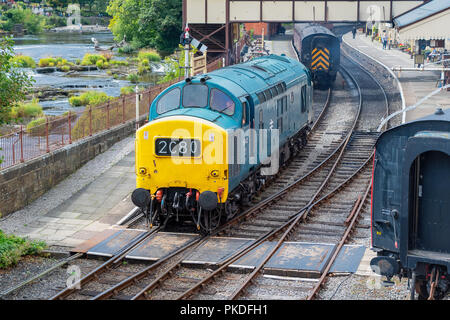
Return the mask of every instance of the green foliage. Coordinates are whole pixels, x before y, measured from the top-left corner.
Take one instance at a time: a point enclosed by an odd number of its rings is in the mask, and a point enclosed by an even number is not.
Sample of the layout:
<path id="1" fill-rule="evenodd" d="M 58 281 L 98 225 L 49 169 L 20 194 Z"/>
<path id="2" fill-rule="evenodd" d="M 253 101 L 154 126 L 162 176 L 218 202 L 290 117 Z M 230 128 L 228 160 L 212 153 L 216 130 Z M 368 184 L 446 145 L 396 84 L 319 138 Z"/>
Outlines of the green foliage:
<path id="1" fill-rule="evenodd" d="M 106 62 L 107 60 L 103 55 L 97 54 L 93 54 L 87 53 L 83 58 L 81 65 L 85 66 L 92 65 L 96 65 L 98 61 Z"/>
<path id="2" fill-rule="evenodd" d="M 45 26 L 45 21 L 46 21 L 44 16 L 36 15 L 32 13 L 31 9 L 24 9 L 17 7 L 6 11 L 3 16 L 4 20 L 6 17 L 6 21 L 0 26 L 0 29 L 3 29 L 7 31 L 12 31 L 15 24 L 22 24 L 29 34 L 37 34 L 42 32 Z"/>
<path id="3" fill-rule="evenodd" d="M 93 107 L 107 102 L 111 100 L 112 98 L 113 97 L 109 97 L 106 93 L 97 91 L 89 91 L 84 93 L 79 96 L 74 96 L 68 99 L 71 106 L 75 107 L 80 106 L 84 106 L 88 105 Z"/>
<path id="4" fill-rule="evenodd" d="M 147 65 L 149 61 L 156 62 L 160 61 L 161 59 L 160 55 L 158 53 L 151 49 L 141 49 L 138 54 L 138 59 L 141 61 L 147 60 Z"/>
<path id="5" fill-rule="evenodd" d="M 114 35 L 116 40 L 120 41 L 126 36 L 127 41 L 130 41 L 135 48 L 151 47 L 156 49 L 160 55 L 165 56 L 170 55 L 178 45 L 182 19 L 182 1 L 178 0 L 111 0 L 107 9 L 108 14 L 113 17 L 110 23 L 110 28 Z"/>
<path id="6" fill-rule="evenodd" d="M 135 86 L 124 86 L 126 87 L 122 87 L 120 91 L 121 95 L 127 95 L 133 93 L 135 93 Z M 143 87 L 139 87 L 139 91 L 141 91 L 145 88 Z"/>
<path id="7" fill-rule="evenodd" d="M 139 75 L 135 73 L 131 73 L 127 76 L 127 80 L 131 82 L 132 83 L 138 83 L 139 81 Z"/>
<path id="8" fill-rule="evenodd" d="M 32 241 L 19 237 L 12 235 L 7 235 L 0 230 L 0 268 L 7 268 L 13 265 L 17 264 L 21 257 L 27 255 L 33 255 L 37 254 L 43 250 L 47 247 L 46 243 L 42 241 Z"/>
<path id="9" fill-rule="evenodd" d="M 61 57 L 48 57 L 46 58 L 41 58 L 39 62 L 39 67 L 51 67 L 58 66 L 58 67 L 74 65 Z"/>
<path id="10" fill-rule="evenodd" d="M 29 135 L 36 136 L 43 136 L 45 135 L 46 127 L 44 126 L 46 122 L 46 118 L 44 117 L 40 117 L 42 118 L 37 118 L 29 122 L 26 127 L 26 130 Z"/>
<path id="11" fill-rule="evenodd" d="M 110 60 L 110 62 L 108 62 L 112 65 L 119 66 L 128 66 L 129 64 L 129 62 L 125 60 Z"/>
<path id="12" fill-rule="evenodd" d="M 13 44 L 12 38 L 2 38 L 0 41 L 0 125 L 4 123 L 10 123 L 10 115 L 11 109 L 20 101 L 24 100 L 27 92 L 31 86 L 34 80 L 28 76 L 26 72 L 18 69 L 15 64 L 10 61 L 14 57 Z"/>
<path id="13" fill-rule="evenodd" d="M 70 70 L 70 66 L 66 65 L 62 66 L 61 65 L 60 70 L 64 72 L 69 72 Z"/>
<path id="14" fill-rule="evenodd" d="M 21 54 L 14 56 L 11 60 L 12 63 L 15 63 L 18 67 L 25 68 L 35 68 L 36 66 L 34 59 L 28 56 L 22 55 Z"/>
<path id="15" fill-rule="evenodd" d="M 164 83 L 175 79 L 180 77 L 180 76 L 184 74 L 184 69 L 180 68 L 185 65 L 185 58 L 184 54 L 180 54 L 180 56 L 178 57 L 174 55 L 170 57 L 166 57 L 164 61 L 165 61 L 166 68 L 166 72 L 165 76 L 157 83 Z M 179 48 L 182 48 L 181 44 Z"/>
<path id="16" fill-rule="evenodd" d="M 31 118 L 42 115 L 43 114 L 43 110 L 39 103 L 39 99 L 33 99 L 32 102 L 24 103 L 23 102 L 18 104 L 18 105 L 11 108 L 10 114 L 10 118 L 15 120 L 19 120 L 23 118 Z"/>
<path id="17" fill-rule="evenodd" d="M 118 53 L 123 54 L 130 54 L 134 53 L 137 49 L 132 44 L 128 44 L 121 47 L 118 49 Z"/>

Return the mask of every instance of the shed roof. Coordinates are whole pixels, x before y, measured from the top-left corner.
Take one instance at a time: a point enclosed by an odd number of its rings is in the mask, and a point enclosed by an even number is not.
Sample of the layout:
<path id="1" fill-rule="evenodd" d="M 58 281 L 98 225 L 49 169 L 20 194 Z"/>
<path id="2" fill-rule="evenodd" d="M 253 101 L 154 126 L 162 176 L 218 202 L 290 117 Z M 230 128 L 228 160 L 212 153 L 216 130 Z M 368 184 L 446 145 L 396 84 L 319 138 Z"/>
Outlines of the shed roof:
<path id="1" fill-rule="evenodd" d="M 450 2 L 447 0 L 432 0 L 432 1 L 424 3 L 398 16 L 393 19 L 395 25 L 401 28 L 409 25 L 419 21 L 450 8 Z"/>

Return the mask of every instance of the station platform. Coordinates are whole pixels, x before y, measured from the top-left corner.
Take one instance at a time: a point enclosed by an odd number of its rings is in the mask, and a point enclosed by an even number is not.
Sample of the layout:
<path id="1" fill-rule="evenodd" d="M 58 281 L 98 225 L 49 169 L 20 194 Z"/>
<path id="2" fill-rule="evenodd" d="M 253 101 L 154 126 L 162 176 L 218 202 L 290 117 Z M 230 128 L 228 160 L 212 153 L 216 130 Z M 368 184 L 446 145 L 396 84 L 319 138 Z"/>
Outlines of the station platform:
<path id="1" fill-rule="evenodd" d="M 343 36 L 343 43 L 344 43 L 366 55 L 390 69 L 394 67 L 410 68 L 414 68 L 414 61 L 409 54 L 403 52 L 398 49 L 394 48 L 383 50 L 381 42 L 375 41 L 372 42 L 370 38 L 358 33 L 354 40 L 351 33 L 348 33 Z M 405 106 L 408 107 L 413 105 L 428 94 L 437 89 L 437 81 L 441 76 L 441 71 L 402 71 L 401 73 L 393 72 L 398 78 L 403 89 Z M 415 109 L 407 112 L 405 119 L 406 122 L 420 118 L 434 113 L 438 107 L 445 109 L 450 108 L 450 92 L 443 90 L 431 98 Z M 430 67 L 437 67 L 436 65 Z"/>
<path id="2" fill-rule="evenodd" d="M 320 276 L 336 248 L 336 244 L 297 242 L 285 242 L 269 260 L 265 266 L 264 273 L 282 276 L 289 276 L 315 278 Z M 255 239 L 219 237 L 212 237 L 202 244 L 192 253 L 187 255 L 182 262 L 184 265 L 199 268 L 212 268 L 217 267 L 234 253 L 251 245 Z M 183 233 L 157 232 L 148 238 L 124 257 L 129 261 L 153 263 L 199 238 L 199 234 Z M 126 230 L 106 231 L 104 239 L 98 239 L 98 242 L 89 240 L 72 251 L 85 253 L 91 257 L 111 257 L 132 241 L 143 235 L 147 231 L 127 229 Z M 361 245 L 344 245 L 330 271 L 332 273 L 355 273 L 359 269 L 367 248 Z M 273 241 L 267 241 L 257 248 L 251 251 L 230 265 L 230 269 L 247 271 L 253 269 L 262 262 L 269 252 L 277 243 Z"/>
<path id="3" fill-rule="evenodd" d="M 104 155 L 110 161 L 117 161 L 92 181 L 58 205 L 50 209 L 42 208 L 46 201 L 55 202 L 51 194 L 46 194 L 38 199 L 41 203 L 38 214 L 25 224 L 15 223 L 14 234 L 32 239 L 45 241 L 49 245 L 63 246 L 72 248 L 90 239 L 94 241 L 107 230 L 112 233 L 118 228 L 117 223 L 134 208 L 130 196 L 135 187 L 134 160 L 134 137 L 129 137 L 118 143 L 101 155 L 91 161 L 102 161 Z M 98 168 L 97 164 L 85 164 L 90 168 L 83 173 L 83 168 L 62 182 L 70 185 L 74 184 L 72 179 L 77 179 L 80 174 L 92 174 L 92 170 Z M 51 192 L 64 193 L 68 190 L 58 185 Z M 17 218 L 13 214 L 0 223 L 0 230 L 3 222 L 11 224 L 8 220 L 13 221 Z M 116 153 L 122 153 L 126 155 L 118 159 L 114 159 Z"/>

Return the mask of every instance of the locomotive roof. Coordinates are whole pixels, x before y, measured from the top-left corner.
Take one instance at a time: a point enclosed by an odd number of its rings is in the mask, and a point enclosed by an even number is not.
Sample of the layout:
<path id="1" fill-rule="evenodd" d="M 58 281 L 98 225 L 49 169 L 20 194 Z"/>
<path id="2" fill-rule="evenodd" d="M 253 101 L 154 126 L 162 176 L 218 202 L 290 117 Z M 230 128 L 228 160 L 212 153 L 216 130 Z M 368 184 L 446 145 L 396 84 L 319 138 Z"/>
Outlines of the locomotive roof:
<path id="1" fill-rule="evenodd" d="M 303 74 L 307 74 L 306 68 L 299 62 L 291 58 L 285 56 L 269 55 L 253 59 L 245 63 L 238 64 L 219 69 L 198 77 L 199 78 L 209 76 L 207 83 L 212 83 L 216 85 L 225 87 L 233 94 L 238 97 L 247 94 L 253 94 L 283 81 L 289 87 L 291 82 Z"/>
<path id="2" fill-rule="evenodd" d="M 428 129 L 431 130 L 438 126 L 436 125 L 442 123 L 442 122 L 447 123 L 447 127 L 450 132 L 450 108 L 447 109 L 443 110 L 442 109 L 442 113 L 436 111 L 436 112 L 430 115 L 414 120 L 413 120 L 390 129 L 382 133 L 378 139 L 376 144 L 377 146 L 387 137 L 394 135 L 409 136 L 415 134 L 417 130 L 424 130 Z"/>
<path id="3" fill-rule="evenodd" d="M 297 32 L 300 36 L 302 40 L 303 39 L 312 35 L 318 34 L 322 34 L 331 36 L 332 37 L 336 37 L 329 29 L 322 26 L 321 25 L 304 23 L 296 23 L 294 27 Z"/>

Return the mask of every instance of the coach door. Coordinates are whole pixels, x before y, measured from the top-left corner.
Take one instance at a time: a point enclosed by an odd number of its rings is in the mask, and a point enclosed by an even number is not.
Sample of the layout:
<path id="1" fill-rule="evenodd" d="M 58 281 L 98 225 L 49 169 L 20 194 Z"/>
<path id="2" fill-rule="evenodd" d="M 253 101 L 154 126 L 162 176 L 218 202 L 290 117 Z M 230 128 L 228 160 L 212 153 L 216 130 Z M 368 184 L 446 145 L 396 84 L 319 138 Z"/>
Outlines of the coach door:
<path id="1" fill-rule="evenodd" d="M 410 238 L 409 249 L 450 253 L 450 156 L 442 152 L 436 151 L 429 151 L 418 156 L 411 167 L 410 184 L 410 212 Z"/>

